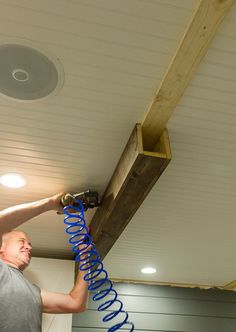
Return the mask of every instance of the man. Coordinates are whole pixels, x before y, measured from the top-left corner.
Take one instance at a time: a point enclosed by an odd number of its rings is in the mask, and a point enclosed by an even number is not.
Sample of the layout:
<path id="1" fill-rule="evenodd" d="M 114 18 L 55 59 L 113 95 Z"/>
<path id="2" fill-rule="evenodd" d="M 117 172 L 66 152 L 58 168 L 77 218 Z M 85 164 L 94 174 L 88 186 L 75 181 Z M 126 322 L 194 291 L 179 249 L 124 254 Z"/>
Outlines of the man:
<path id="1" fill-rule="evenodd" d="M 47 291 L 32 284 L 24 278 L 22 271 L 30 264 L 32 246 L 28 237 L 24 232 L 13 230 L 28 220 L 40 214 L 50 210 L 61 210 L 61 199 L 62 193 L 35 202 L 18 205 L 4 210 L 0 212 L 0 309 L 0 332 L 40 332 L 41 328 L 42 312 L 51 313 L 78 313 L 86 310 L 88 297 L 87 282 L 83 280 L 84 271 L 79 273 L 74 286 L 69 294 L 65 294 Z"/>

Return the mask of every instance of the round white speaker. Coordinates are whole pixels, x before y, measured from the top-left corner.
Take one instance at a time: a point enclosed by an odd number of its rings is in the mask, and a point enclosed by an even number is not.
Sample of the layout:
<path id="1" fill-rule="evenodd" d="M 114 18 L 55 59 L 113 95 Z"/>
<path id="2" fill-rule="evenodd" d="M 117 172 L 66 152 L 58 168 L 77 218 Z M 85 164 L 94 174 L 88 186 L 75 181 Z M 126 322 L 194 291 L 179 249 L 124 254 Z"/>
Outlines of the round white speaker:
<path id="1" fill-rule="evenodd" d="M 54 61 L 40 51 L 25 45 L 10 43 L 0 45 L 0 93 L 9 97 L 24 101 L 37 100 L 46 97 L 62 86 L 63 76 L 62 78 L 63 69 L 57 70 L 61 66 L 59 62 L 55 63 L 55 59 Z"/>

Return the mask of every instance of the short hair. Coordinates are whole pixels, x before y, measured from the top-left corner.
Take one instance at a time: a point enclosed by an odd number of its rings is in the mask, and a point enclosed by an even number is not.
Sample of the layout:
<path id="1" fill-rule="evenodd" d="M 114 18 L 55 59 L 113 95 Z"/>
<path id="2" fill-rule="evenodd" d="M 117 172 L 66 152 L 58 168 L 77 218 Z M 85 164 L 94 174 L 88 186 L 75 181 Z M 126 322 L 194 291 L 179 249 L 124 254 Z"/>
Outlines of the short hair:
<path id="1" fill-rule="evenodd" d="M 2 242 L 4 242 L 8 236 L 10 234 L 14 232 L 19 232 L 24 233 L 28 238 L 28 234 L 24 231 L 20 229 L 13 229 L 13 230 L 5 232 L 2 234 Z"/>

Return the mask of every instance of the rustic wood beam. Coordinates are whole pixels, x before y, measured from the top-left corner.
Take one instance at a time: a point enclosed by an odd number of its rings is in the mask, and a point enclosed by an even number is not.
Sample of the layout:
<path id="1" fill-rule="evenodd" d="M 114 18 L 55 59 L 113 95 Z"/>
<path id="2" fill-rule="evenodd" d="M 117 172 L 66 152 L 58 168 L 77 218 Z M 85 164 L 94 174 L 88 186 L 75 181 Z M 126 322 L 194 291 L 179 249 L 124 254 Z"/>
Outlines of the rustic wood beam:
<path id="1" fill-rule="evenodd" d="M 200 62 L 204 56 L 212 39 L 219 25 L 229 10 L 235 0 L 200 0 L 199 4 L 187 29 L 157 91 L 156 95 L 150 106 L 142 124 L 136 126 L 130 138 L 103 197 L 102 204 L 97 210 L 91 223 L 91 234 L 102 259 L 104 258 L 127 225 L 143 201 L 170 161 L 171 155 L 166 125 Z"/>
<path id="2" fill-rule="evenodd" d="M 159 152 L 147 151 L 143 150 L 142 130 L 141 125 L 136 125 L 131 135 L 124 151 L 102 199 L 102 205 L 98 208 L 90 225 L 92 238 L 96 245 L 101 258 L 104 258 L 123 231 L 149 192 L 169 163 L 171 159 L 171 153 L 167 129 L 162 133 L 159 146 Z"/>
<path id="3" fill-rule="evenodd" d="M 152 102 L 142 123 L 144 144 L 145 149 L 152 150 L 166 126 L 168 121 L 177 105 L 186 88 L 198 66 L 206 53 L 210 43 L 215 35 L 217 29 L 225 16 L 234 2 L 234 0 L 201 0 L 186 30 L 174 56 L 160 84 L 156 94 Z"/>

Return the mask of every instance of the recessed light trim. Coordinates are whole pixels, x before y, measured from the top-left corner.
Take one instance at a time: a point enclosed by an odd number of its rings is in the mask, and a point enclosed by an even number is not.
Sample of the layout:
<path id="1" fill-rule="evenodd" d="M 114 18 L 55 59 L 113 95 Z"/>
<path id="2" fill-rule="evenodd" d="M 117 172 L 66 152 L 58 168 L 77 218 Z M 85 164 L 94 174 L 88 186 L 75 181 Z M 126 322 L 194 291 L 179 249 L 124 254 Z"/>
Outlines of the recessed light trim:
<path id="1" fill-rule="evenodd" d="M 0 177 L 0 183 L 4 186 L 11 188 L 20 188 L 24 186 L 25 186 L 26 182 L 24 178 L 20 175 L 15 173 L 7 173 L 9 174 L 5 174 Z"/>
<path id="2" fill-rule="evenodd" d="M 146 267 L 142 269 L 141 272 L 145 274 L 152 274 L 156 273 L 156 269 L 152 267 Z"/>

